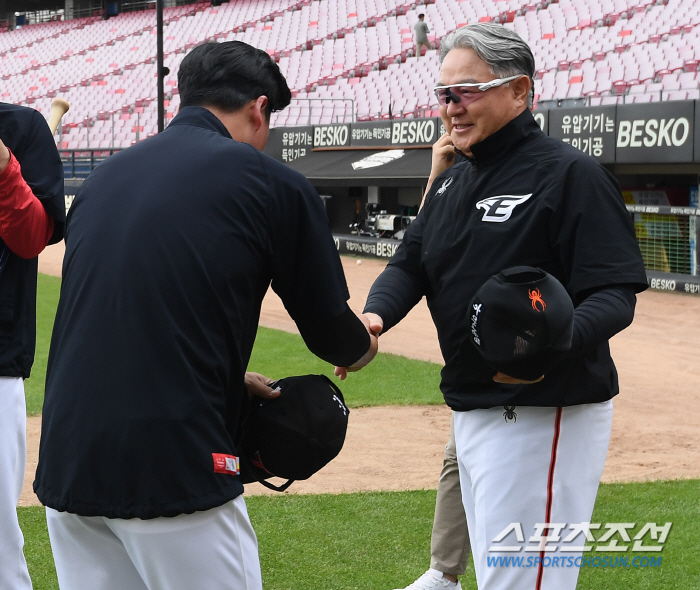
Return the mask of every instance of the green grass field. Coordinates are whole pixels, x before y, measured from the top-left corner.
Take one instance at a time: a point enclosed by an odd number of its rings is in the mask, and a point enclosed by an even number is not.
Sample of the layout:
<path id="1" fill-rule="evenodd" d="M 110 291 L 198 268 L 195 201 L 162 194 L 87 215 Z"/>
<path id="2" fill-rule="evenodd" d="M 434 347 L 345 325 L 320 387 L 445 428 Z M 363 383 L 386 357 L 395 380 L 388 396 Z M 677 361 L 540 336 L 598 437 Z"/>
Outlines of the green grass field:
<path id="1" fill-rule="evenodd" d="M 37 290 L 37 338 L 35 358 L 30 378 L 25 381 L 25 388 L 27 403 L 27 415 L 36 415 L 41 413 L 43 402 L 44 386 L 48 354 L 55 313 L 58 303 L 61 279 L 57 277 L 39 274 Z"/>
<path id="2" fill-rule="evenodd" d="M 389 590 L 409 584 L 429 566 L 429 545 L 435 499 L 435 490 L 420 491 L 303 496 L 287 494 L 247 498 L 249 511 L 259 539 L 265 590 L 309 590 L 317 587 L 326 590 Z M 700 479 L 636 484 L 613 484 L 601 486 L 592 522 L 674 523 L 663 551 L 661 568 L 583 568 L 578 586 L 579 590 L 700 590 L 700 535 L 696 524 L 700 519 Z M 371 366 L 340 384 L 350 406 L 426 404 L 443 403 L 437 387 L 440 366 L 382 353 Z M 275 378 L 294 374 L 319 373 L 331 376 L 333 368 L 309 354 L 299 336 L 260 328 L 249 368 Z M 37 319 L 37 355 L 31 379 L 26 382 L 28 414 L 41 413 L 47 352 L 61 280 L 40 274 Z M 36 590 L 58 589 L 42 508 L 18 508 L 26 543 L 25 551 Z M 471 567 L 461 582 L 465 590 L 477 589 Z"/>

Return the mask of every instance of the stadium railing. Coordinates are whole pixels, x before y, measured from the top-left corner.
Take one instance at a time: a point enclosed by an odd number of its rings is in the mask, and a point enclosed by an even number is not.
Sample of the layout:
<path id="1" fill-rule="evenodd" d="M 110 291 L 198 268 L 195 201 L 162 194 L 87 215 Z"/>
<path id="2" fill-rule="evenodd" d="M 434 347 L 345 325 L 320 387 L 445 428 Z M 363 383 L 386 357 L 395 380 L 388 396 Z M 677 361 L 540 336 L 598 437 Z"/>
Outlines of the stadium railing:
<path id="1" fill-rule="evenodd" d="M 697 249 L 698 245 L 697 224 L 700 209 L 693 207 L 682 207 L 651 205 L 628 205 L 627 209 L 633 215 L 636 234 L 647 270 L 682 275 L 700 276 Z"/>
<path id="2" fill-rule="evenodd" d="M 59 150 L 64 169 L 64 175 L 67 180 L 73 178 L 82 179 L 86 178 L 93 169 L 101 162 L 118 151 L 121 151 L 117 148 L 102 149 L 86 150 L 82 149 L 78 150 Z"/>
<path id="3" fill-rule="evenodd" d="M 546 100 L 539 100 L 537 104 L 539 108 L 549 108 L 595 106 L 614 104 L 627 104 L 647 102 L 664 102 L 676 100 L 695 100 L 700 99 L 700 87 L 695 89 L 685 89 L 681 91 L 663 90 L 650 92 L 634 93 L 610 94 L 603 94 L 596 96 L 575 97 Z"/>

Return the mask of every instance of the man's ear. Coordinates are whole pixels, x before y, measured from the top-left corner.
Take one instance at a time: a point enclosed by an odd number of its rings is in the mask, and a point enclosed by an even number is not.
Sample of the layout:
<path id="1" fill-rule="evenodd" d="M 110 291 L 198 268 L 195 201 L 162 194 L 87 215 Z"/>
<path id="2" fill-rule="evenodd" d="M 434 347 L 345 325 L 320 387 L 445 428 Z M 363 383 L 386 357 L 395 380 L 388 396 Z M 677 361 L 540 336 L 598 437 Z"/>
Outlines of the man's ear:
<path id="1" fill-rule="evenodd" d="M 269 102 L 267 97 L 263 95 L 257 98 L 253 105 L 251 105 L 252 109 L 252 113 L 251 113 L 256 133 L 263 124 L 267 119 L 267 115 L 266 111 L 268 103 Z"/>
<path id="2" fill-rule="evenodd" d="M 526 106 L 528 101 L 528 96 L 530 92 L 531 82 L 528 76 L 523 75 L 518 78 L 512 82 L 510 84 L 514 98 L 519 102 L 522 101 Z"/>

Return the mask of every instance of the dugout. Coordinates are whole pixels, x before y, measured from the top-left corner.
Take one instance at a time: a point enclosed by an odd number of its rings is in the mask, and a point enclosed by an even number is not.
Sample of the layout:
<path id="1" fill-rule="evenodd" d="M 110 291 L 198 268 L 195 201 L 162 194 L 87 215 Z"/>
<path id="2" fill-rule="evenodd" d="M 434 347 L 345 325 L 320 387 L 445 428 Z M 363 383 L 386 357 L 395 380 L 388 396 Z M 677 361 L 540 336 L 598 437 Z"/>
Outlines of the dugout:
<path id="1" fill-rule="evenodd" d="M 426 118 L 311 126 L 296 128 L 272 128 L 265 152 L 304 174 L 324 198 L 331 226 L 341 251 L 368 253 L 393 252 L 403 232 L 417 213 L 431 168 L 431 146 L 445 130 L 439 118 Z M 388 247 L 381 246 L 386 241 Z"/>
<path id="2" fill-rule="evenodd" d="M 671 101 L 663 103 L 607 105 L 590 107 L 540 109 L 534 113 L 543 131 L 591 155 L 616 176 L 623 192 L 643 254 L 651 288 L 700 294 L 700 263 L 697 251 L 698 233 L 698 184 L 700 180 L 700 101 Z M 272 129 L 266 153 L 304 174 L 323 196 L 337 245 L 341 253 L 355 253 L 385 258 L 392 255 L 421 200 L 430 170 L 432 144 L 445 132 L 439 118 L 393 120 Z"/>

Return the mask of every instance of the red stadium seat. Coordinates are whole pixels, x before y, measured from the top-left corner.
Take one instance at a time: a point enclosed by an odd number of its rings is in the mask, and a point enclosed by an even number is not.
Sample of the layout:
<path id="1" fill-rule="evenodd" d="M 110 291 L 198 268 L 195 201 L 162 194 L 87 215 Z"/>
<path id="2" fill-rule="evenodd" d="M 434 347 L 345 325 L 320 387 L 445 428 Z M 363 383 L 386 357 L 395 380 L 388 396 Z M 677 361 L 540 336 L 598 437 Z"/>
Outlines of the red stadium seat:
<path id="1" fill-rule="evenodd" d="M 414 49 L 412 30 L 419 10 L 425 11 L 436 48 L 441 38 L 456 26 L 470 22 L 499 21 L 528 39 L 535 53 L 537 90 L 541 100 L 615 92 L 614 101 L 635 86 L 634 95 L 653 80 L 661 80 L 665 91 L 695 91 L 697 81 L 678 75 L 696 73 L 700 54 L 700 8 L 691 0 L 676 0 L 671 4 L 642 4 L 628 0 L 564 0 L 560 3 L 519 0 L 446 0 L 416 7 L 401 0 L 240 0 L 212 8 L 208 3 L 166 8 L 166 64 L 173 72 L 165 81 L 171 114 L 180 104 L 175 73 L 186 49 L 205 39 L 239 39 L 266 49 L 279 64 L 297 100 L 322 97 L 350 98 L 366 117 L 386 115 L 389 102 L 381 93 L 391 86 L 405 116 L 420 113 L 439 117 L 431 90 L 440 67 L 437 52 L 431 50 L 418 60 L 409 56 Z M 65 121 L 102 120 L 106 113 L 118 111 L 116 124 L 140 114 L 145 136 L 156 129 L 154 26 L 152 11 L 124 13 L 107 21 L 92 19 L 50 22 L 0 34 L 0 71 L 4 101 L 33 104 L 46 113 L 52 96 L 63 93 L 72 103 Z M 308 122 L 308 111 L 289 117 L 278 116 L 275 120 Z M 317 116 L 337 118 L 346 115 L 335 110 Z M 650 90 L 646 93 L 657 99 L 661 90 Z"/>

